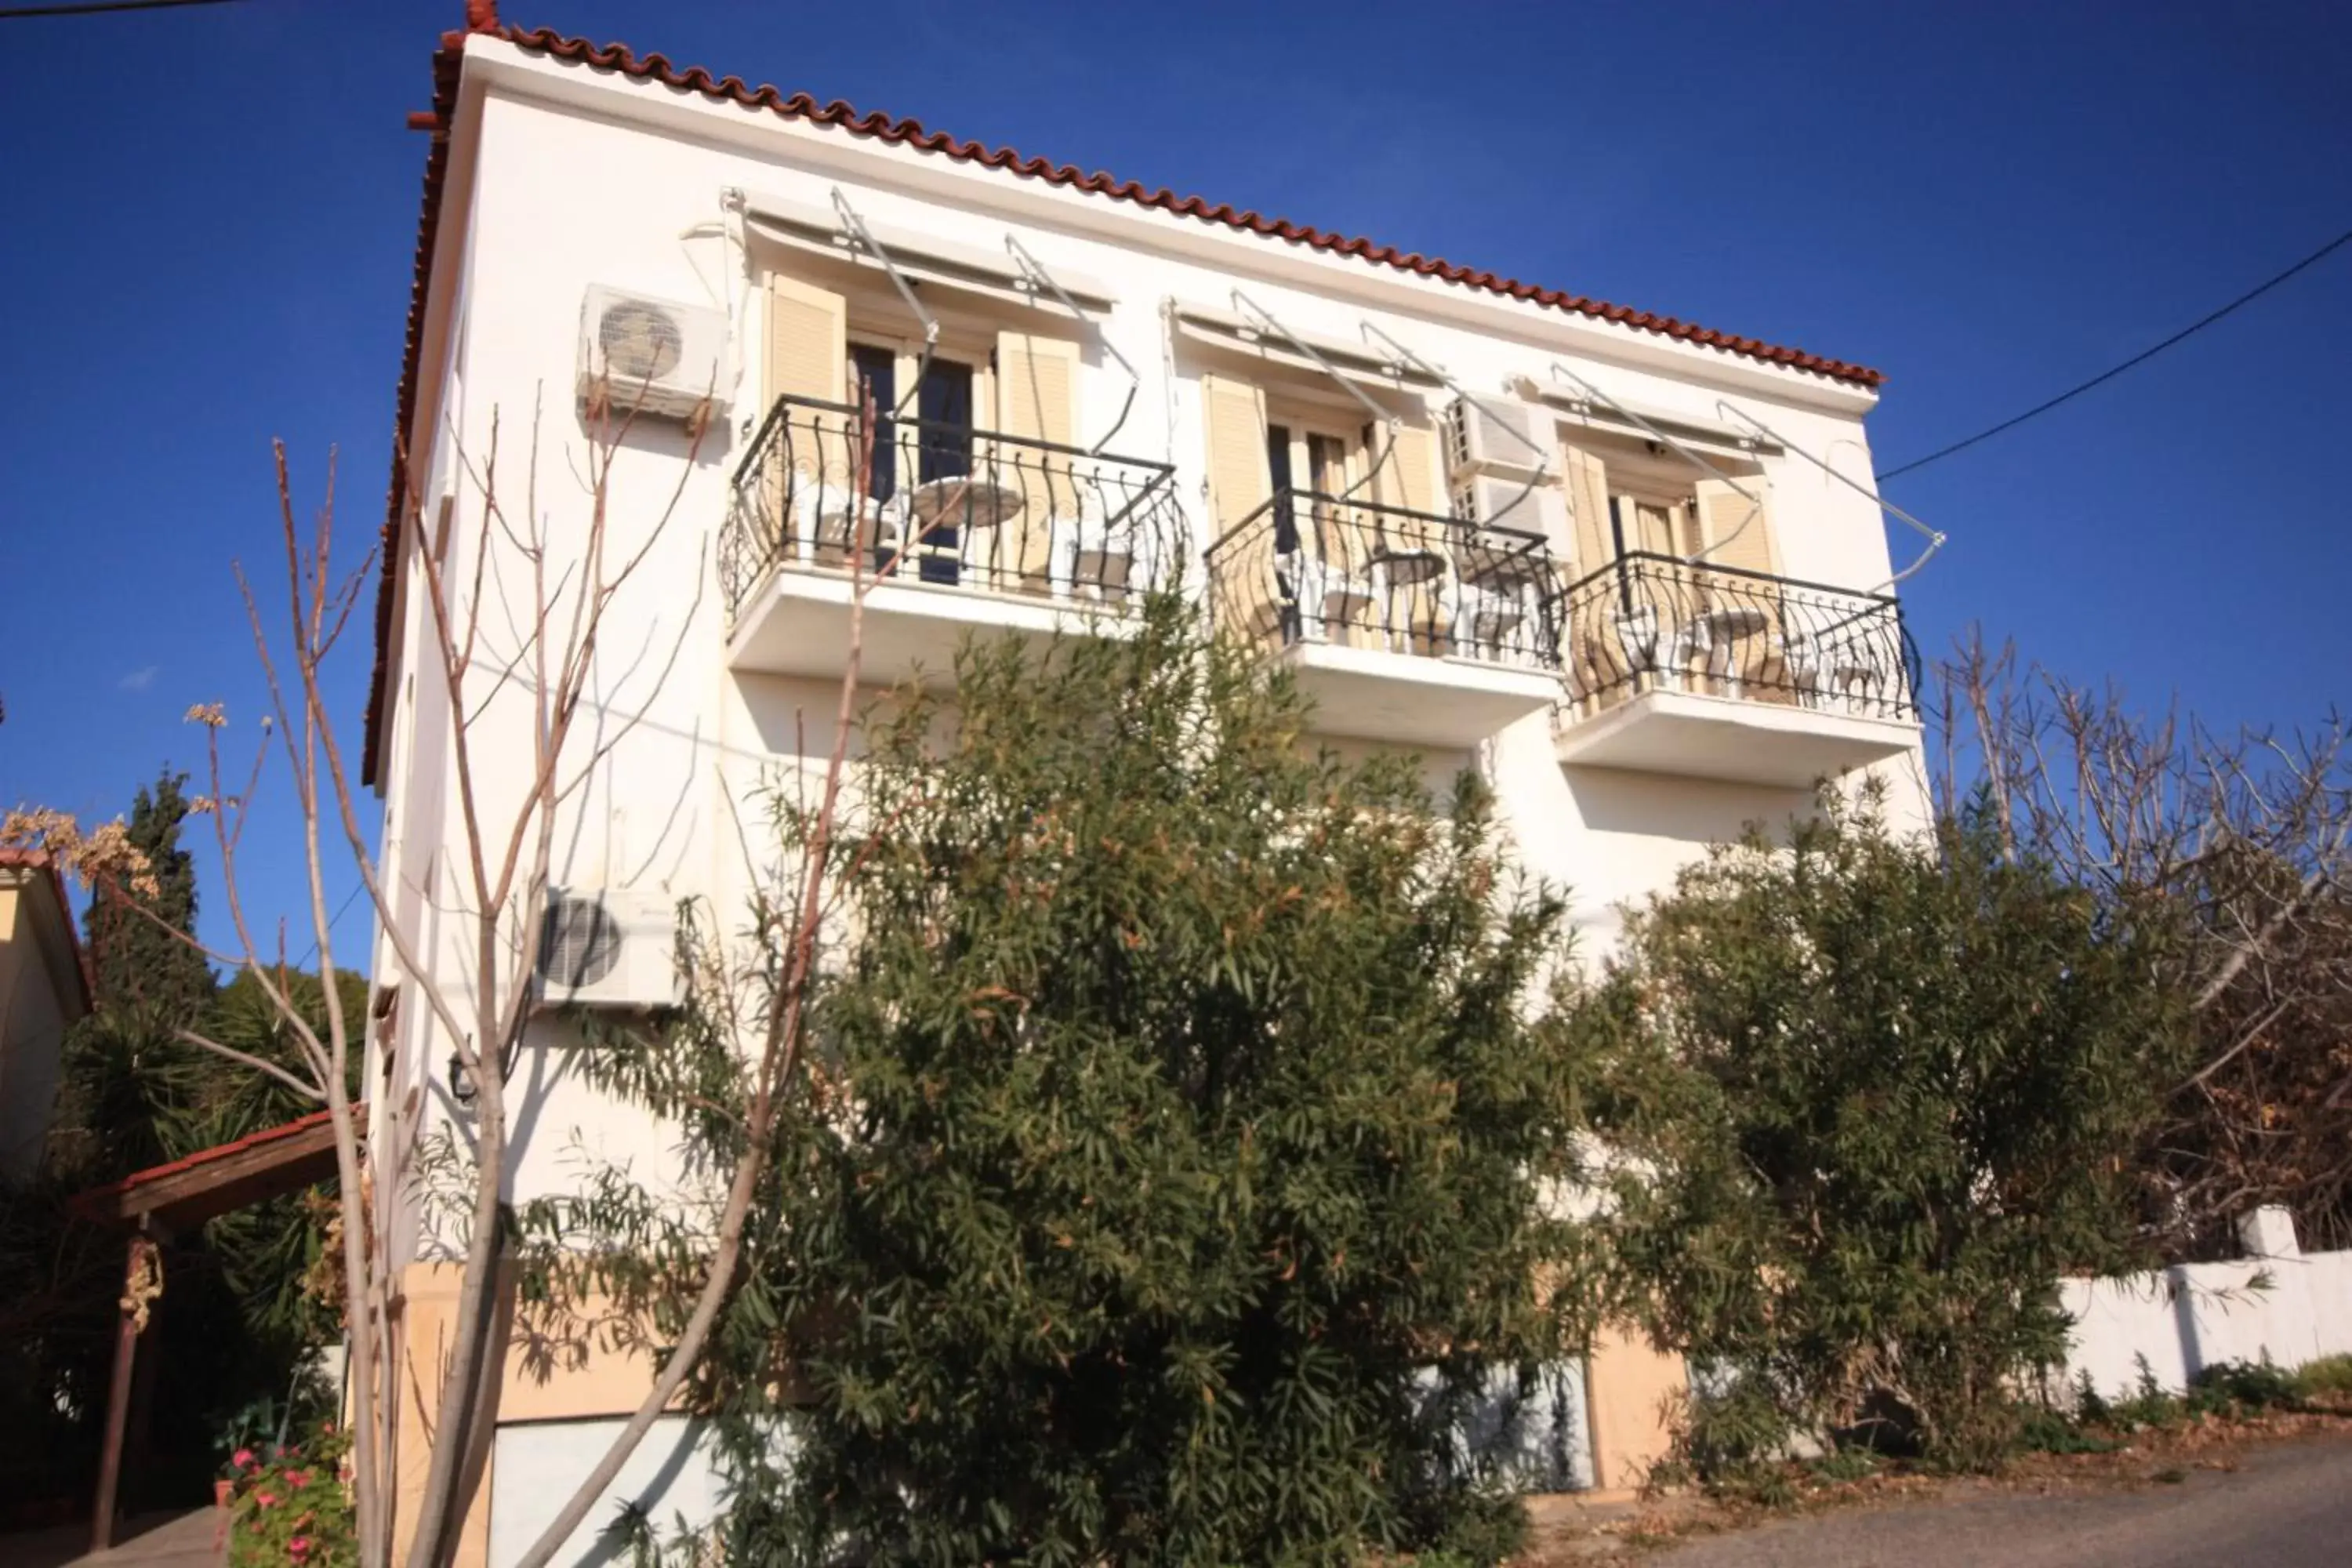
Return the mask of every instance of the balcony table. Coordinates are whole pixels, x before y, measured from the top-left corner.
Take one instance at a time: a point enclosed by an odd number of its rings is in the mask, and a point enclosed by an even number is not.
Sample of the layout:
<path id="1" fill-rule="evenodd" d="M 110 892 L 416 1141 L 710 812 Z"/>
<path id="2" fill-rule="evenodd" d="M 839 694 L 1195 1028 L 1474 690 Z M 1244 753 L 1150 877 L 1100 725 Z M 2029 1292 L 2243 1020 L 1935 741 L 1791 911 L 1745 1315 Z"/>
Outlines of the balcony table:
<path id="1" fill-rule="evenodd" d="M 911 510 L 919 528 L 926 531 L 946 520 L 960 527 L 993 528 L 1018 516 L 1026 507 L 1022 494 L 994 481 L 965 476 L 951 476 L 929 480 L 916 487 L 911 497 Z"/>
<path id="2" fill-rule="evenodd" d="M 1368 558 L 1384 641 L 1389 647 L 1412 650 L 1416 637 L 1425 636 L 1432 644 L 1441 647 L 1450 635 L 1449 616 L 1453 566 L 1447 557 L 1436 548 L 1414 545 L 1391 545 L 1377 544 Z M 1404 614 L 1401 618 L 1395 614 L 1398 590 L 1404 590 Z M 1424 591 L 1432 584 L 1439 584 L 1433 595 Z"/>

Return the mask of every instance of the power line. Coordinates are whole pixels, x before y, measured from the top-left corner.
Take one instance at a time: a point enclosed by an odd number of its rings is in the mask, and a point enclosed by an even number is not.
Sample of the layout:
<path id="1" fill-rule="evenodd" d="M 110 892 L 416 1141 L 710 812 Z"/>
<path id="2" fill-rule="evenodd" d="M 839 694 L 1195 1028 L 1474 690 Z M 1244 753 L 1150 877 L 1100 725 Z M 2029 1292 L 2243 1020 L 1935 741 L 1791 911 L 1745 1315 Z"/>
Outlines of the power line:
<path id="1" fill-rule="evenodd" d="M 365 887 L 365 883 L 363 879 L 354 885 L 327 922 L 329 932 L 337 924 Z M 320 944 L 316 940 L 304 959 L 296 963 L 298 969 L 318 955 L 320 950 Z"/>
<path id="2" fill-rule="evenodd" d="M 239 0 L 78 0 L 76 2 L 0 9 L 0 21 L 9 20 L 142 11 L 198 5 L 213 5 L 239 3 Z"/>
<path id="3" fill-rule="evenodd" d="M 2352 230 L 2347 230 L 2315 251 L 2243 294 L 2141 353 L 2037 405 L 1966 438 L 1878 475 L 1881 483 L 1959 452 L 2051 410 L 2144 363 L 2226 317 L 2352 242 Z"/>

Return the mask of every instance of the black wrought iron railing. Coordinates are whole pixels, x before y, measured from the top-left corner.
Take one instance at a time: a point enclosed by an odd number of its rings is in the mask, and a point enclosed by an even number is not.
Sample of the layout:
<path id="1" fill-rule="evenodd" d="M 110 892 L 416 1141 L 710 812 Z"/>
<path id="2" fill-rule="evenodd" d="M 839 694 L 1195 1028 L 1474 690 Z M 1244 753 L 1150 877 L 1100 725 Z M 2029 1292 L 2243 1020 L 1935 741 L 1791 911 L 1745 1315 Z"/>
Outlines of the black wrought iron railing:
<path id="1" fill-rule="evenodd" d="M 1349 497 L 1285 489 L 1225 532 L 1206 552 L 1213 616 L 1220 627 L 1249 638 L 1279 643 L 1320 642 L 1436 657 L 1464 658 L 1549 671 L 1559 668 L 1554 618 L 1559 584 L 1542 536 Z"/>
<path id="2" fill-rule="evenodd" d="M 1661 554 L 1633 552 L 1562 589 L 1554 617 L 1561 629 L 1563 674 L 1572 703 L 1598 709 L 1652 689 L 1680 690 L 1875 718 L 1916 721 L 1919 660 L 1894 595 L 1834 588 Z"/>
<path id="3" fill-rule="evenodd" d="M 859 407 L 787 396 L 774 404 L 737 470 L 717 566 L 731 619 L 779 569 L 845 574 L 862 559 L 863 571 L 934 586 L 1107 605 L 1131 604 L 1150 587 L 1180 582 L 1185 534 L 1171 465 L 879 411 L 866 431 Z"/>

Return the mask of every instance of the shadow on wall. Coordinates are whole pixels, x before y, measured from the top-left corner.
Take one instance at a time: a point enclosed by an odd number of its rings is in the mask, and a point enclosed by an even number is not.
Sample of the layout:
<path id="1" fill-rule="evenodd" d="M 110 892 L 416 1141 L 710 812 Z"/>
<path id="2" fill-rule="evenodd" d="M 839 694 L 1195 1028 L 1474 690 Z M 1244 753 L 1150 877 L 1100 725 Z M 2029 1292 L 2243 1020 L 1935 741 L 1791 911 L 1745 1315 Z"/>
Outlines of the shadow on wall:
<path id="1" fill-rule="evenodd" d="M 698 439 L 690 426 L 683 417 L 639 412 L 632 416 L 625 394 L 616 394 L 611 410 L 593 416 L 577 399 L 572 406 L 578 430 L 584 440 L 635 454 L 679 461 L 690 461 L 700 469 L 727 465 L 734 444 L 730 416 L 723 409 L 712 415 Z"/>
<path id="2" fill-rule="evenodd" d="M 661 1539 L 702 1528 L 715 1518 L 723 1500 L 715 1441 L 703 1424 L 676 1415 L 661 1417 L 555 1560 L 585 1568 L 628 1563 L 634 1555 L 625 1530 L 612 1529 L 632 1514 Z M 492 1467 L 488 1562 L 513 1563 L 552 1520 L 580 1477 L 595 1463 L 624 1423 L 619 1418 L 501 1425 L 498 1429 Z"/>
<path id="3" fill-rule="evenodd" d="M 1599 768 L 1563 768 L 1560 772 L 1584 826 L 1592 832 L 1632 835 L 1702 846 L 1736 839 L 1752 824 L 1760 823 L 1776 834 L 1792 818 L 1810 817 L 1816 807 L 1810 789 L 1780 789 Z"/>
<path id="4" fill-rule="evenodd" d="M 1583 1363 L 1570 1360 L 1530 1369 L 1496 1368 L 1489 1372 L 1483 1395 L 1460 1413 L 1454 1436 L 1462 1457 L 1516 1493 L 1551 1493 L 1589 1489 L 1596 1484 L 1584 1399 Z"/>
<path id="5" fill-rule="evenodd" d="M 1441 808 L 1450 803 L 1461 773 L 1476 769 L 1476 753 L 1465 750 L 1433 749 L 1309 732 L 1301 742 L 1301 749 L 1310 756 L 1326 752 L 1348 765 L 1360 765 L 1383 754 L 1407 756 L 1416 763 L 1421 784 Z"/>
<path id="6" fill-rule="evenodd" d="M 2185 1384 L 2193 1384 L 2207 1366 L 2203 1340 L 2197 1320 L 2197 1289 L 2193 1279 L 2186 1268 L 2177 1266 L 2165 1271 L 2166 1284 L 2169 1293 L 2175 1329 L 2180 1346 Z"/>
<path id="7" fill-rule="evenodd" d="M 838 729 L 840 684 L 833 678 L 814 679 L 739 672 L 733 677 L 738 696 L 756 744 L 742 749 L 746 756 L 763 763 L 795 761 L 821 769 L 828 760 Z M 888 688 L 872 686 L 862 689 L 856 702 L 846 758 L 854 762 L 866 754 L 862 731 L 868 721 L 878 718 L 892 699 Z M 953 704 L 942 703 L 932 738 L 942 746 L 952 740 Z"/>

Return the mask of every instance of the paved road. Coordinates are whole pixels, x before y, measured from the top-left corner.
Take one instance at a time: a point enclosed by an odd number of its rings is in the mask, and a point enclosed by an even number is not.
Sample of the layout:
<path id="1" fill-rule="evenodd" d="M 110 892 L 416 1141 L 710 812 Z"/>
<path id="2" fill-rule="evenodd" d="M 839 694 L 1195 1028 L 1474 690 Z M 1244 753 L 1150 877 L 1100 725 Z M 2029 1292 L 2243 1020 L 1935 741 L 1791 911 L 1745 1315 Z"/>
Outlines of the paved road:
<path id="1" fill-rule="evenodd" d="M 1660 1568 L 2344 1568 L 2352 1563 L 2352 1443 L 2336 1439 L 2244 1451 L 2237 1472 L 2193 1471 L 2181 1485 L 2151 1485 L 2134 1491 L 2048 1496 L 1987 1491 L 1948 1500 L 1782 1521 L 1751 1531 L 1695 1542 L 1645 1560 Z"/>

